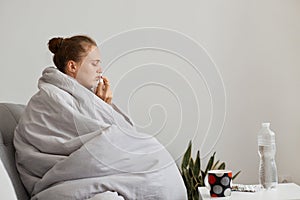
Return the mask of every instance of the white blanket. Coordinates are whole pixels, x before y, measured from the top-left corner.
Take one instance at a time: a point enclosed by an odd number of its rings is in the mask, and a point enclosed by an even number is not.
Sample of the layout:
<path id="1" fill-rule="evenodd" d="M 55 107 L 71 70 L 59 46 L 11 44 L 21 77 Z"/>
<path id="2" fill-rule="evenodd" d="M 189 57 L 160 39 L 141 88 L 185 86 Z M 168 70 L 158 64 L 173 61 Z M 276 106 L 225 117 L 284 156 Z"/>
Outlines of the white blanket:
<path id="1" fill-rule="evenodd" d="M 89 90 L 82 86 L 74 79 L 62 73 L 52 66 L 44 70 L 39 82 L 39 91 L 32 97 L 27 106 L 24 114 L 21 118 L 15 132 L 14 144 L 16 149 L 16 157 L 17 167 L 25 187 L 32 196 L 32 200 L 51 200 L 76 199 L 80 200 L 87 199 L 101 199 L 101 195 L 110 193 L 111 199 L 166 200 L 186 200 L 186 190 L 175 162 L 167 151 L 154 137 L 137 132 L 127 116 L 120 111 L 116 106 L 107 104 Z"/>

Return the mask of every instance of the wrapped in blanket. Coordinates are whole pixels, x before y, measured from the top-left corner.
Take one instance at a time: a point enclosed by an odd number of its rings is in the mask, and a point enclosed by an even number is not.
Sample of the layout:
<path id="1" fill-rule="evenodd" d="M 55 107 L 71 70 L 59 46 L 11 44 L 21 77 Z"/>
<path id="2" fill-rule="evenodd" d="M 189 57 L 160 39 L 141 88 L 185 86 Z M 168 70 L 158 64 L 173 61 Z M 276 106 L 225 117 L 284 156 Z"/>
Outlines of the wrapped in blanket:
<path id="1" fill-rule="evenodd" d="M 32 200 L 94 199 L 163 200 L 186 200 L 186 190 L 175 162 L 167 151 L 154 137 L 137 132 L 128 117 L 124 114 L 114 105 L 110 105 L 106 103 L 89 90 L 81 85 L 76 80 L 53 67 L 49 67 L 44 70 L 38 84 L 39 90 L 30 100 L 16 129 L 14 143 L 16 150 L 16 159 L 18 171 L 27 190 L 32 196 Z M 111 196 L 107 198 L 103 196 Z"/>

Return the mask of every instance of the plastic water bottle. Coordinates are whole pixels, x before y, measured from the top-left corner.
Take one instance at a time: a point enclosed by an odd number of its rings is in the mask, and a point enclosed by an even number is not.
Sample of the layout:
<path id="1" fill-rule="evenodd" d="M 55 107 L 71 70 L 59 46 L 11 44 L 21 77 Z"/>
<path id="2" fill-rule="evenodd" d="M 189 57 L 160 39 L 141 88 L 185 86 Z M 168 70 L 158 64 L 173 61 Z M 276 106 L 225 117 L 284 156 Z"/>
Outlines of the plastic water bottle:
<path id="1" fill-rule="evenodd" d="M 260 157 L 259 174 L 259 183 L 266 189 L 276 188 L 278 182 L 277 169 L 275 159 L 276 148 L 275 141 L 275 134 L 274 132 L 270 130 L 270 123 L 262 123 L 262 127 L 258 135 L 258 152 Z"/>

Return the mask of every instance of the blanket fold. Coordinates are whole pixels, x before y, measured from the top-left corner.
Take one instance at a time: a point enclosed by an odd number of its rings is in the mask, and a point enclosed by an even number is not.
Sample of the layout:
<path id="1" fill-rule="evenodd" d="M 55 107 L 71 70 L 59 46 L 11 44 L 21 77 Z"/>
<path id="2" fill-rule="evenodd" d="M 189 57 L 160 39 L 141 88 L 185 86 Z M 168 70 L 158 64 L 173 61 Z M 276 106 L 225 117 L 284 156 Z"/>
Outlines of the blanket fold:
<path id="1" fill-rule="evenodd" d="M 48 67 L 43 72 L 38 84 L 39 90 L 30 100 L 15 130 L 14 144 L 16 149 L 16 164 L 22 180 L 27 190 L 32 196 L 31 200 L 76 199 L 80 200 L 93 198 L 98 200 L 102 196 L 114 196 L 118 199 L 176 200 L 186 200 L 186 191 L 179 172 L 173 159 L 164 147 L 152 136 L 137 132 L 132 122 L 116 105 L 110 105 L 106 103 L 89 90 L 81 85 L 77 81 L 53 67 Z"/>

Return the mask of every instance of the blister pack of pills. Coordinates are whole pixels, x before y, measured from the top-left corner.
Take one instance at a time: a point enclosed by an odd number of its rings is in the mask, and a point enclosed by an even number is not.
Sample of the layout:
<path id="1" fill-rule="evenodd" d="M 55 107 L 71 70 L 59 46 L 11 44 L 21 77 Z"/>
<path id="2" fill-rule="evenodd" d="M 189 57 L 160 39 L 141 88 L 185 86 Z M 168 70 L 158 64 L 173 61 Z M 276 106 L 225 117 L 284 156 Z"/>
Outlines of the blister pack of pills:
<path id="1" fill-rule="evenodd" d="M 245 192 L 257 192 L 261 190 L 262 189 L 261 185 L 253 185 L 237 184 L 233 184 L 232 187 L 232 191 Z"/>

